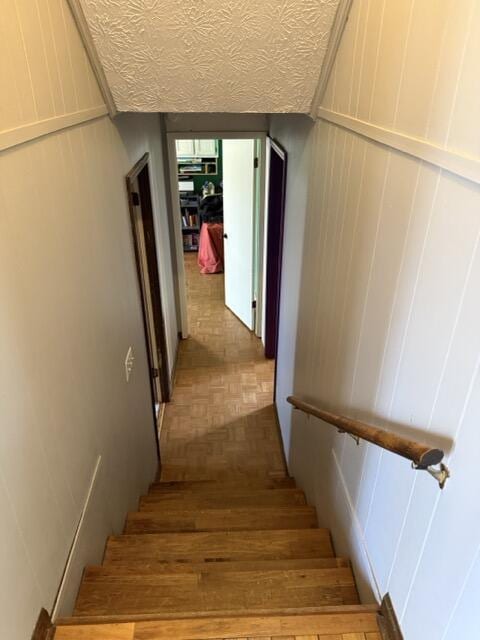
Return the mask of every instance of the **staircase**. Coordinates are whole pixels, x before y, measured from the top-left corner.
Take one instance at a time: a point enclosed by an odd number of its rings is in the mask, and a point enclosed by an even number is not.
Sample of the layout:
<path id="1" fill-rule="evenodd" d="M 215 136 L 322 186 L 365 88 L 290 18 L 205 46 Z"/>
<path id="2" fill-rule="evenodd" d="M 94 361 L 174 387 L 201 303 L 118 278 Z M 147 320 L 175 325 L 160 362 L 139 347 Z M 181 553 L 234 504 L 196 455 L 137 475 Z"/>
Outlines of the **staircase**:
<path id="1" fill-rule="evenodd" d="M 86 567 L 72 618 L 58 620 L 54 640 L 204 640 L 208 639 L 255 640 L 380 640 L 376 606 L 361 605 L 349 561 L 335 556 L 329 531 L 318 527 L 314 508 L 307 505 L 304 493 L 296 487 L 293 478 L 268 478 L 232 481 L 158 482 L 152 484 L 148 494 L 140 499 L 139 511 L 128 514 L 123 535 L 110 537 L 107 542 L 103 565 Z"/>

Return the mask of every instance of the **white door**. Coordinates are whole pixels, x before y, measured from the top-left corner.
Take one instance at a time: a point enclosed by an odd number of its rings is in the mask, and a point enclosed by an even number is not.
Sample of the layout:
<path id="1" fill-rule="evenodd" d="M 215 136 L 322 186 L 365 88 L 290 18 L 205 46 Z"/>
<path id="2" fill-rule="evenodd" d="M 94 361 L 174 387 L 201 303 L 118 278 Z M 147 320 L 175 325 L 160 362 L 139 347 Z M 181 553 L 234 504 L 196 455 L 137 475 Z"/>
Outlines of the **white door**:
<path id="1" fill-rule="evenodd" d="M 242 140 L 223 140 L 223 147 L 224 226 L 225 280 L 225 303 L 233 312 L 249 329 L 253 330 L 253 233 L 254 189 L 254 139 Z"/>

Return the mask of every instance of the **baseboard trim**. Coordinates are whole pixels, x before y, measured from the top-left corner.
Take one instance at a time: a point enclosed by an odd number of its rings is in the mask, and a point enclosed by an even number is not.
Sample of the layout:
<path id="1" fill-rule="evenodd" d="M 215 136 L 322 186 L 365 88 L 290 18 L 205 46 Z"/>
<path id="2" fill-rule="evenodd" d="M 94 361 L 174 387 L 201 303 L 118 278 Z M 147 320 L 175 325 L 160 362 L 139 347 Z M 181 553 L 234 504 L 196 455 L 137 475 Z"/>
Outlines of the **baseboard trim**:
<path id="1" fill-rule="evenodd" d="M 334 449 L 331 451 L 335 466 L 348 509 L 350 513 L 350 517 L 354 534 L 362 554 L 363 554 L 369 574 L 369 584 L 374 596 L 377 601 L 381 601 L 381 592 L 375 574 L 373 564 L 370 558 L 367 545 L 353 501 L 344 475 L 339 461 Z M 351 558 L 354 556 L 351 553 Z"/>
<path id="2" fill-rule="evenodd" d="M 383 640 L 404 640 L 393 605 L 389 592 L 387 593 L 382 600 L 381 606 L 378 618 L 378 622 L 381 632 Z"/>
<path id="3" fill-rule="evenodd" d="M 46 610 L 42 608 L 38 617 L 37 622 L 31 637 L 31 640 L 52 640 L 55 629 L 49 614 Z"/>
<path id="4" fill-rule="evenodd" d="M 279 438 L 279 442 L 281 447 L 282 456 L 284 468 L 286 475 L 289 475 L 289 472 L 287 460 L 285 453 L 285 451 L 281 429 L 280 421 L 279 419 L 278 410 L 276 402 L 273 403 L 274 409 L 275 421 L 277 433 L 277 437 Z"/>

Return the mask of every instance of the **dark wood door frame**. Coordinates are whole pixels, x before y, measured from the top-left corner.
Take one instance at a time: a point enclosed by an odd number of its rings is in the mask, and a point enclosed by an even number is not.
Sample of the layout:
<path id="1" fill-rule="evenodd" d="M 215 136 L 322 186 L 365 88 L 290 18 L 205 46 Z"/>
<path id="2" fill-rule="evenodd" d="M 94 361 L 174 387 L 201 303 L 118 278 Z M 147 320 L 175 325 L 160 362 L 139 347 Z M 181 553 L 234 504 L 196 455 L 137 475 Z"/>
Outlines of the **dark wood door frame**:
<path id="1" fill-rule="evenodd" d="M 149 369 L 153 411 L 156 425 L 155 402 L 157 393 L 156 392 L 154 379 L 158 374 L 161 390 L 161 402 L 170 402 L 171 392 L 165 326 L 160 285 L 152 201 L 151 194 L 149 168 L 149 156 L 147 152 L 135 165 L 126 176 L 127 190 L 138 279 L 142 303 L 142 312 Z M 145 248 L 151 299 L 154 328 L 160 366 L 158 372 L 155 370 L 150 348 L 150 331 L 147 313 L 147 306 L 145 298 L 138 233 L 135 221 L 135 208 L 140 205 L 144 233 L 143 237 Z M 157 429 L 154 430 L 158 439 Z"/>
<path id="2" fill-rule="evenodd" d="M 283 245 L 285 206 L 287 161 L 287 153 L 275 140 L 269 139 L 271 148 L 270 158 L 268 194 L 268 209 L 266 263 L 266 289 L 265 312 L 265 357 L 276 359 L 278 346 L 279 315 Z"/>

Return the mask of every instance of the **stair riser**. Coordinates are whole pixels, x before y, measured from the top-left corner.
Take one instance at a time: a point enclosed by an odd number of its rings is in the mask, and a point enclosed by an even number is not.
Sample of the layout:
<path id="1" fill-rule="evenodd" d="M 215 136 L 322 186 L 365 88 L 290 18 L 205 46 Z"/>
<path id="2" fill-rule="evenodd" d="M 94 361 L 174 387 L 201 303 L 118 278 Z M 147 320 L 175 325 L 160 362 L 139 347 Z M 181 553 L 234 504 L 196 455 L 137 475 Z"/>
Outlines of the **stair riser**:
<path id="1" fill-rule="evenodd" d="M 225 494 L 219 493 L 214 494 L 201 492 L 186 494 L 153 493 L 141 498 L 139 504 L 139 510 L 157 510 L 166 508 L 179 510 L 184 509 L 194 510 L 199 509 L 227 509 L 252 507 L 297 506 L 307 505 L 304 493 L 296 490 L 266 490 L 268 491 Z"/>
<path id="2" fill-rule="evenodd" d="M 87 567 L 84 574 L 85 579 L 101 574 L 113 576 L 130 575 L 148 575 L 198 573 L 207 571 L 211 573 L 238 572 L 248 571 L 295 570 L 338 568 L 350 567 L 349 560 L 342 558 L 312 558 L 304 560 L 257 561 L 245 562 L 174 563 L 167 563 L 118 562 L 114 564 Z"/>
<path id="3" fill-rule="evenodd" d="M 129 514 L 126 523 L 124 533 L 129 534 L 152 533 L 174 531 L 234 531 L 266 529 L 292 529 L 313 528 L 317 527 L 317 522 L 315 510 L 309 507 L 291 509 L 279 508 L 275 511 L 274 509 L 228 510 L 210 510 L 198 511 L 194 513 L 181 511 L 141 512 Z"/>
<path id="4" fill-rule="evenodd" d="M 170 562 L 212 562 L 298 559 L 334 557 L 329 532 L 323 529 L 304 529 L 300 530 L 276 531 L 181 533 L 131 535 L 109 538 L 105 554 L 104 565 L 120 561 L 131 560 L 147 562 L 157 561 Z"/>
<path id="5" fill-rule="evenodd" d="M 294 489 L 296 486 L 294 478 L 287 477 L 280 478 L 249 480 L 247 478 L 236 481 L 227 481 L 223 482 L 211 481 L 195 482 L 189 481 L 167 482 L 155 482 L 150 485 L 149 493 L 159 493 L 164 492 L 168 493 L 189 491 L 194 492 L 225 491 L 226 489 L 233 490 L 243 490 L 250 489 L 254 490 L 271 489 L 284 489 L 289 488 Z"/>

